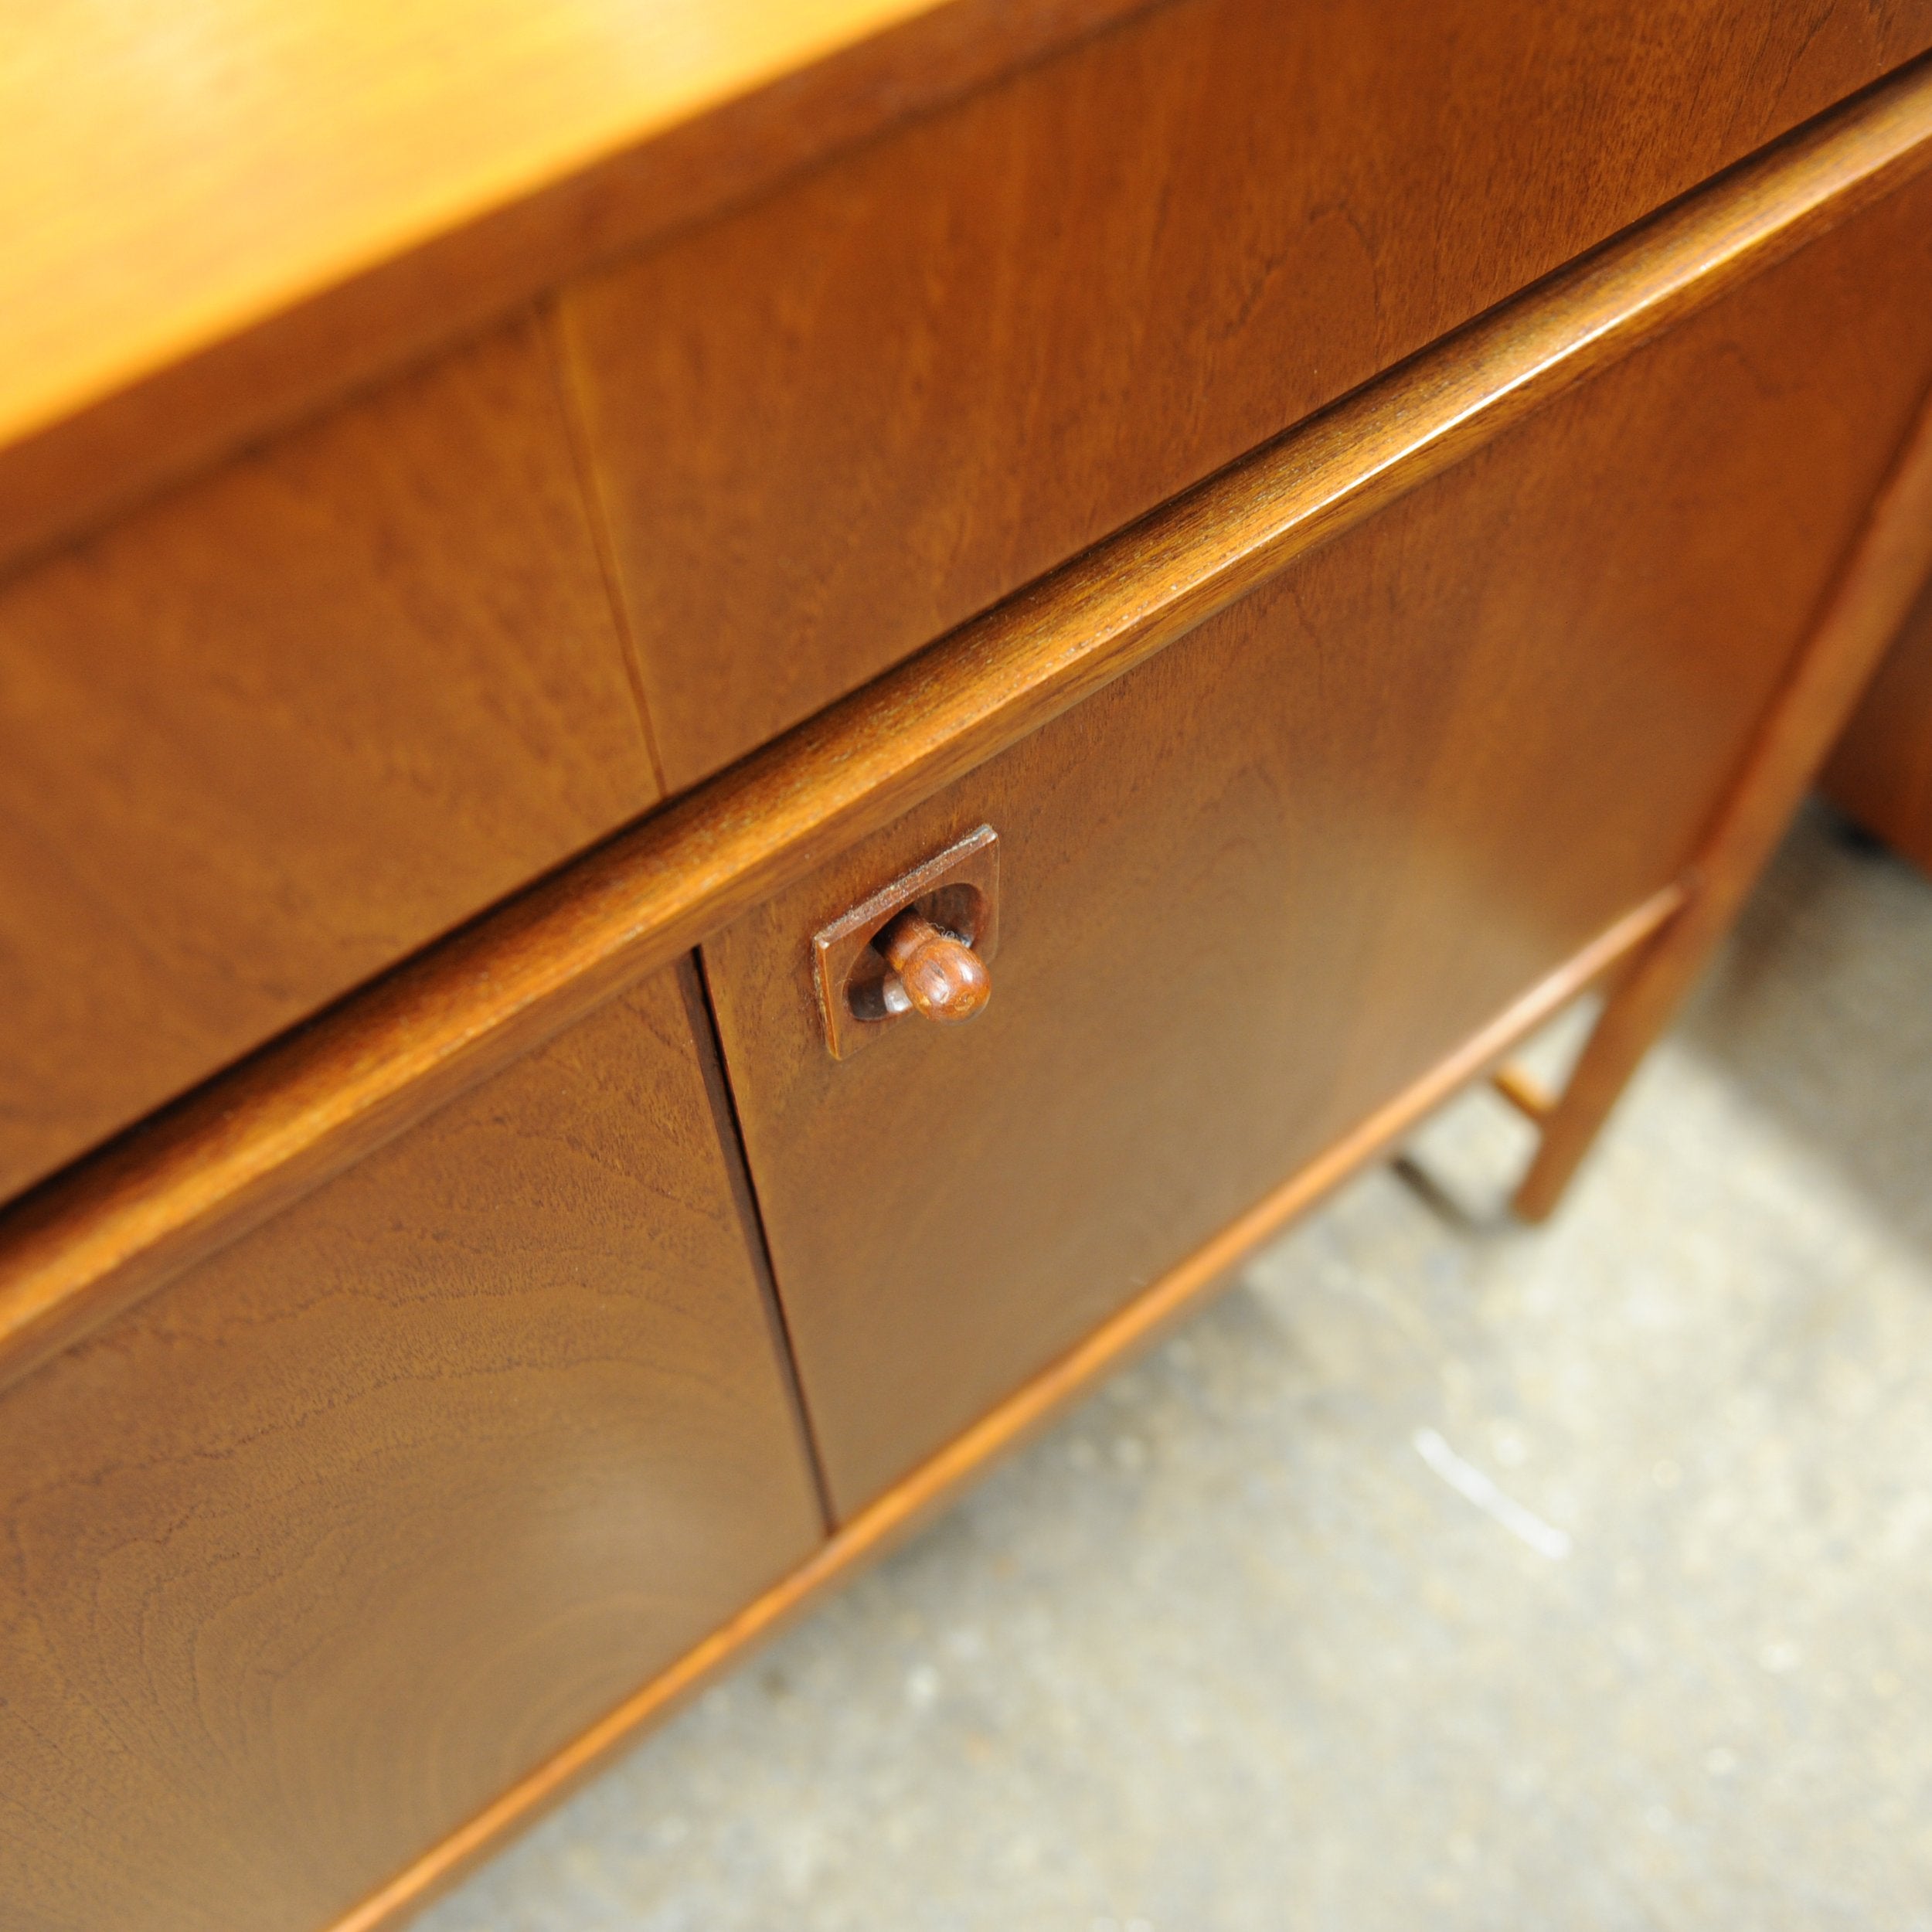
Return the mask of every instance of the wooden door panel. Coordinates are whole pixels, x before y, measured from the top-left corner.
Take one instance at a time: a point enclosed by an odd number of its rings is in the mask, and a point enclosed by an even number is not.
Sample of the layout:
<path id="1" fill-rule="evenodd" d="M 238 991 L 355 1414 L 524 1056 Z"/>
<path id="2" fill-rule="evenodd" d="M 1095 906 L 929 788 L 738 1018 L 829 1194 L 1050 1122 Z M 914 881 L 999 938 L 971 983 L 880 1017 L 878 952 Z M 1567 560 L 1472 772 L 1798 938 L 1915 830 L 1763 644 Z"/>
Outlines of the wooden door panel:
<path id="1" fill-rule="evenodd" d="M 446 1835 L 808 1554 L 823 1529 L 764 1294 L 750 1258 L 689 966 L 652 978 L 46 1365 L 0 1400 L 0 1899 L 9 1932 L 315 1932 Z"/>
<path id="2" fill-rule="evenodd" d="M 747 208 L 564 292 L 560 315 L 662 753 L 673 790 L 706 776 L 1096 539 L 1932 43 L 1928 0 L 1876 9 L 1856 0 L 1670 0 L 1634 19 L 1627 0 L 1181 0 L 818 169 Z"/>
<path id="3" fill-rule="evenodd" d="M 11 1194 L 650 805 L 658 791 L 540 340 L 521 323 L 260 449 L 0 586 L 0 1198 Z"/>
<path id="4" fill-rule="evenodd" d="M 838 1509 L 855 1509 L 1420 1075 L 1682 866 L 1767 704 L 1932 369 L 1932 190 L 1921 185 L 1844 228 L 1546 410 L 734 926 L 705 949 L 712 991 L 803 1384 Z M 984 820 L 1001 835 L 1000 948 L 990 1009 L 957 1032 L 908 1019 L 856 1058 L 835 1063 L 821 1043 L 807 953 L 818 927 Z"/>

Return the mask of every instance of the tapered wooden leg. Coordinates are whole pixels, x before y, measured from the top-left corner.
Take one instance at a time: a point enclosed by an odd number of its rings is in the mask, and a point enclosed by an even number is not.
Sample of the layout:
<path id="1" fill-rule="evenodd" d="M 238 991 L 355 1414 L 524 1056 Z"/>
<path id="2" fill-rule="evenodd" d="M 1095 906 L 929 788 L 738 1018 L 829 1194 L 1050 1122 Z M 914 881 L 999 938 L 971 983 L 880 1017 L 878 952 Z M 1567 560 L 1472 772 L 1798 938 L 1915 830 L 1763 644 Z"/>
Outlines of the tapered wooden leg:
<path id="1" fill-rule="evenodd" d="M 1543 1118 L 1541 1145 L 1514 1199 L 1520 1217 L 1537 1222 L 1550 1214 L 1644 1055 L 1660 1035 L 1743 905 L 1808 787 L 1932 569 L 1932 397 L 1926 399 L 1839 577 L 1695 860 L 1687 904 L 1638 957 L 1615 985 L 1563 1095 Z"/>

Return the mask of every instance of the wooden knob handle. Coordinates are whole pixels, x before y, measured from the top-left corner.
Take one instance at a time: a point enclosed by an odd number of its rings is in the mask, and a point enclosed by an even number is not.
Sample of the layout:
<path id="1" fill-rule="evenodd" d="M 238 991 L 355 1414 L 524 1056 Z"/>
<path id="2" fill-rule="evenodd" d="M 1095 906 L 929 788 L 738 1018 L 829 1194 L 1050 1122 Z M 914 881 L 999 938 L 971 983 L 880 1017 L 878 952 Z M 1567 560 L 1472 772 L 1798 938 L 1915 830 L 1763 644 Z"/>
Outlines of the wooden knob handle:
<path id="1" fill-rule="evenodd" d="M 910 1007 L 932 1020 L 950 1024 L 971 1019 L 986 1006 L 992 993 L 990 975 L 985 963 L 967 944 L 913 910 L 898 915 L 874 942 L 896 975 L 900 988 Z"/>

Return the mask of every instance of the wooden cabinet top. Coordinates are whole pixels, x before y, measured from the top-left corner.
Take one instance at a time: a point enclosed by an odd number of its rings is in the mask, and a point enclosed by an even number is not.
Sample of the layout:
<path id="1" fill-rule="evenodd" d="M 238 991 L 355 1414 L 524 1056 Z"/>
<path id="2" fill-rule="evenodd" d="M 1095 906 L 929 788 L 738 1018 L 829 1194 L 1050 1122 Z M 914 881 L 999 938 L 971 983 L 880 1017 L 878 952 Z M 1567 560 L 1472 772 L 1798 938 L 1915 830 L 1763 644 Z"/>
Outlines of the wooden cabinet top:
<path id="1" fill-rule="evenodd" d="M 417 358 L 478 330 L 581 270 L 710 217 L 812 162 L 1171 0 L 423 0 L 403 7 L 353 0 L 290 9 L 267 0 L 83 0 L 15 12 L 0 67 L 0 570 Z M 1605 84 L 1603 49 L 1672 44 L 1691 68 L 1721 67 L 1749 99 L 1750 112 L 1711 92 L 1725 134 L 1688 144 L 1698 170 L 1720 166 L 1932 45 L 1932 0 L 1835 5 L 1815 21 L 1797 0 L 1710 0 L 1644 9 L 1623 0 L 1561 0 L 1546 33 L 1522 43 L 1479 100 L 1403 87 L 1403 113 L 1429 120 L 1450 146 L 1487 152 L 1490 124 L 1524 109 L 1528 73 L 1575 123 L 1640 121 L 1651 92 L 1640 62 Z M 1359 49 L 1411 39 L 1416 0 L 1362 0 L 1308 27 L 1314 57 L 1353 77 Z M 1460 0 L 1453 11 L 1479 20 L 1486 0 Z"/>
<path id="2" fill-rule="evenodd" d="M 267 0 L 137 0 L 19 10 L 0 67 L 0 563 L 303 410 L 355 380 L 494 314 L 597 255 L 690 218 L 818 154 L 1128 9 L 1121 0 L 344 0 L 294 9 Z"/>
<path id="3" fill-rule="evenodd" d="M 0 266 L 0 435 L 11 441 L 332 282 L 577 169 L 933 4 L 921 0 L 454 0 L 400 8 L 369 0 L 292 9 L 267 0 L 141 1 L 133 7 L 47 7 L 17 18 L 12 59 L 0 72 L 0 125 L 6 128 L 0 190 L 9 247 Z"/>

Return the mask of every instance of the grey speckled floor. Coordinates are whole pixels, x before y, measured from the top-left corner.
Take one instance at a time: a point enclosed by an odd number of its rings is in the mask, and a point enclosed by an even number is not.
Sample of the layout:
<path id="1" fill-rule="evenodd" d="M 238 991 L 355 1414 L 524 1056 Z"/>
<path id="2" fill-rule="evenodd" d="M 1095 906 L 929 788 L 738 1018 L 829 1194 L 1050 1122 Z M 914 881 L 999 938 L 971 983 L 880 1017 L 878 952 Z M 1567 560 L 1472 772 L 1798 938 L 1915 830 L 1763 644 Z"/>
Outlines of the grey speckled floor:
<path id="1" fill-rule="evenodd" d="M 680 1718 L 425 1918 L 429 1932 L 1234 1932 L 1288 1927 L 1932 1927 L 1932 886 L 1892 860 L 1852 854 L 1815 818 L 1801 825 L 1692 1014 L 1652 1062 L 1562 1219 L 1540 1234 L 1507 1226 L 1492 1207 L 1522 1146 L 1516 1124 L 1486 1095 L 1464 1100 L 1417 1143 L 1421 1182 L 1371 1174 L 1253 1264 L 1243 1284 L 927 1535 Z"/>

